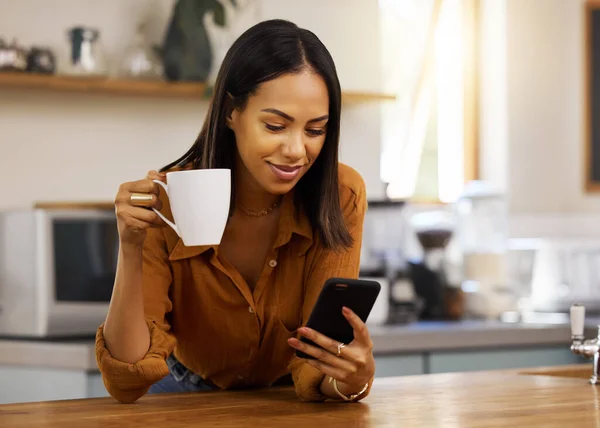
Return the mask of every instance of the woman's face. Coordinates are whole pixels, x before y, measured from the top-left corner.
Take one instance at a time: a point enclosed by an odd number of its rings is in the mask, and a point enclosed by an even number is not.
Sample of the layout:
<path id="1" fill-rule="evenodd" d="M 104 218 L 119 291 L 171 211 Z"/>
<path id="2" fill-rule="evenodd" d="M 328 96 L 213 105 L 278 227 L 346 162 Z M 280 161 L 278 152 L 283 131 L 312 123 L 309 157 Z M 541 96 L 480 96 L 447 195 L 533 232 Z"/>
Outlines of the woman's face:
<path id="1" fill-rule="evenodd" d="M 289 192 L 314 163 L 324 145 L 327 128 L 329 105 L 328 91 L 324 80 L 317 74 L 311 71 L 304 71 L 299 74 L 288 74 L 262 84 L 255 95 L 249 97 L 246 107 L 242 110 L 233 110 L 227 125 L 234 131 L 239 157 L 238 162 L 239 178 L 246 180 L 251 179 L 269 193 L 279 195 Z"/>

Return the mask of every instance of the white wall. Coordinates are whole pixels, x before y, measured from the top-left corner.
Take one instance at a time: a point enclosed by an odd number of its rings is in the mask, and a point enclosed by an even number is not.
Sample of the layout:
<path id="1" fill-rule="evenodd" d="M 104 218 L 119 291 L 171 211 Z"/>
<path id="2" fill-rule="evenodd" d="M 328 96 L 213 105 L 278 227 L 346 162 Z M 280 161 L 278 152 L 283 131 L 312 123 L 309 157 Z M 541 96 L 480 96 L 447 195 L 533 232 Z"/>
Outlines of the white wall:
<path id="1" fill-rule="evenodd" d="M 514 213 L 573 212 L 597 211 L 600 206 L 600 198 L 585 195 L 583 189 L 583 0 L 545 0 L 542 6 L 538 0 L 508 0 L 508 93 L 511 208 Z"/>
<path id="2" fill-rule="evenodd" d="M 481 117 L 482 121 L 481 135 L 482 177 L 498 183 L 505 183 L 510 198 L 511 234 L 518 236 L 552 236 L 600 234 L 600 197 L 585 193 L 583 180 L 584 114 L 584 0 L 484 0 L 482 10 L 484 27 L 482 37 L 483 48 Z"/>
<path id="3" fill-rule="evenodd" d="M 112 200 L 119 183 L 143 177 L 147 170 L 158 168 L 177 157 L 192 144 L 205 116 L 207 104 L 202 101 L 123 97 L 103 95 L 55 94 L 32 91 L 0 89 L 0 180 L 9 184 L 0 201 L 0 209 L 29 206 L 38 200 Z M 93 0 L 1 0 L 0 37 L 8 39 L 15 37 L 24 45 L 46 45 L 57 50 L 61 56 L 67 53 L 66 28 L 76 25 L 90 25 L 100 29 L 103 46 L 110 56 L 118 55 L 132 39 L 137 21 L 144 11 L 151 11 L 151 42 L 160 42 L 169 18 L 173 0 L 108 0 L 101 2 Z M 331 0 L 327 1 L 259 0 L 257 20 L 275 17 L 289 19 L 315 32 L 329 48 L 336 63 L 343 89 L 378 90 L 380 84 L 377 0 Z M 342 160 L 357 168 L 366 180 L 369 197 L 374 198 L 382 196 L 382 187 L 379 182 L 379 108 L 377 104 L 345 107 L 342 120 Z"/>

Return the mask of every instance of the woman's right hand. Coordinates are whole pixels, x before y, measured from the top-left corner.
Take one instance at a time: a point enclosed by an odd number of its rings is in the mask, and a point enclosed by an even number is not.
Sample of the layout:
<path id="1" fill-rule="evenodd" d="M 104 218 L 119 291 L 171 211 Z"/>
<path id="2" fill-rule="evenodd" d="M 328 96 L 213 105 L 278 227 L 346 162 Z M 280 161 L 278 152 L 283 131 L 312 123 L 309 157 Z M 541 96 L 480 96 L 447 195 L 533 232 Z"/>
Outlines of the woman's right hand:
<path id="1" fill-rule="evenodd" d="M 166 223 L 150 208 L 162 209 L 162 203 L 158 197 L 159 193 L 159 186 L 151 180 L 157 179 L 166 183 L 166 174 L 155 171 L 150 171 L 145 179 L 121 184 L 118 192 L 115 198 L 115 209 L 120 240 L 122 246 L 137 247 L 141 247 L 146 236 L 147 229 L 153 227 L 164 227 Z M 151 195 L 152 200 L 142 206 L 137 206 L 132 203 L 131 196 L 135 193 L 146 194 Z"/>

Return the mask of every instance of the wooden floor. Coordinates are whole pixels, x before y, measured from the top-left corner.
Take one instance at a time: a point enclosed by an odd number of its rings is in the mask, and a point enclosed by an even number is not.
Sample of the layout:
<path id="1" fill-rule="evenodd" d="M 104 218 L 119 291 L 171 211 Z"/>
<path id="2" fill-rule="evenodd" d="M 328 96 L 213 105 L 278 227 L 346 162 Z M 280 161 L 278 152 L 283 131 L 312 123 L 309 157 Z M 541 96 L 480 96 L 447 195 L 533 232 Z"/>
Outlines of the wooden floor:
<path id="1" fill-rule="evenodd" d="M 288 428 L 299 427 L 320 428 L 343 427 L 515 427 L 600 427 L 600 400 L 598 388 L 587 383 L 590 366 L 574 368 L 578 376 L 548 376 L 548 372 L 541 370 L 520 374 L 514 371 L 445 374 L 382 379 L 377 379 L 370 396 L 361 403 L 305 403 L 298 401 L 291 389 L 274 389 L 258 391 L 181 394 L 166 394 L 147 396 L 133 405 L 121 405 L 110 399 L 96 399 L 8 405 L 0 406 L 0 427 L 62 427 L 136 428 L 141 427 L 255 427 L 262 428 L 281 427 Z"/>

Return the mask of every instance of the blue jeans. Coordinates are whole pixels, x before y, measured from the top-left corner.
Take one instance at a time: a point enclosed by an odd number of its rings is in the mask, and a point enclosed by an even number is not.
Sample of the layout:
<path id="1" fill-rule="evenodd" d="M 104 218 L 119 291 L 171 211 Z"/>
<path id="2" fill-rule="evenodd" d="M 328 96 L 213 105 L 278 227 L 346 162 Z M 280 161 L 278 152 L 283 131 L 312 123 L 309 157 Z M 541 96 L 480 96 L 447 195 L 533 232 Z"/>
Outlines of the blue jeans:
<path id="1" fill-rule="evenodd" d="M 215 387 L 207 383 L 199 376 L 188 369 L 171 354 L 166 360 L 170 373 L 165 377 L 151 386 L 147 394 L 179 392 L 201 392 L 210 391 L 216 389 Z"/>

